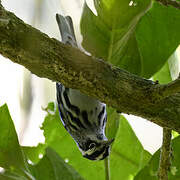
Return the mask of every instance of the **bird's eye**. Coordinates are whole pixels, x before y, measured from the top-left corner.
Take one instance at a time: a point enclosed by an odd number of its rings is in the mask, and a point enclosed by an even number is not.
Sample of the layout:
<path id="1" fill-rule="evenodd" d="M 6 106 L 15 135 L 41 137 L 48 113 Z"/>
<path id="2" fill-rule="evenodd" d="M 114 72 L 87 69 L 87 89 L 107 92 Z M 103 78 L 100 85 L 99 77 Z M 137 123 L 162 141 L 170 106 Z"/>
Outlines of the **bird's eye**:
<path id="1" fill-rule="evenodd" d="M 91 143 L 89 146 L 89 149 L 93 149 L 96 145 L 95 143 Z"/>

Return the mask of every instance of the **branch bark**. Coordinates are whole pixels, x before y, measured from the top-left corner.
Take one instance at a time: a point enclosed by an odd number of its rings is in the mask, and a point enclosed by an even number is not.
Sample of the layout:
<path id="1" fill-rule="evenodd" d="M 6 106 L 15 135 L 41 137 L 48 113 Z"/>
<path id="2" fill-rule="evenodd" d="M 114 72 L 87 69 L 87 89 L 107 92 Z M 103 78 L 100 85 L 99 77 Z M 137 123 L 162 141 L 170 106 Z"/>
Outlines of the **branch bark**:
<path id="1" fill-rule="evenodd" d="M 159 87 L 159 96 L 161 96 L 161 98 L 169 97 L 170 96 L 180 92 L 180 76 L 174 81 L 164 85 L 160 85 L 156 87 L 158 89 Z"/>
<path id="2" fill-rule="evenodd" d="M 161 149 L 160 160 L 158 174 L 159 180 L 168 180 L 168 173 L 170 169 L 171 163 L 171 130 L 166 128 L 163 128 L 163 141 Z"/>
<path id="3" fill-rule="evenodd" d="M 180 2 L 177 0 L 155 0 L 166 6 L 172 6 L 178 9 L 180 9 Z"/>
<path id="4" fill-rule="evenodd" d="M 67 87 L 78 89 L 82 92 L 86 94 L 94 97 L 117 109 L 117 111 L 142 117 L 151 121 L 163 127 L 167 127 L 180 132 L 180 104 L 179 81 L 172 82 L 176 84 L 178 88 L 169 91 L 172 92 L 163 94 L 164 90 L 163 89 L 164 85 L 160 85 L 132 74 L 107 63 L 103 61 L 87 55 L 82 52 L 78 49 L 64 44 L 53 38 L 50 38 L 45 34 L 27 24 L 26 24 L 12 13 L 5 10 L 0 4 L 0 53 L 14 62 L 22 65 L 38 76 L 50 79 L 53 81 L 59 81 Z M 166 85 L 165 92 L 172 87 L 170 83 L 169 85 Z"/>

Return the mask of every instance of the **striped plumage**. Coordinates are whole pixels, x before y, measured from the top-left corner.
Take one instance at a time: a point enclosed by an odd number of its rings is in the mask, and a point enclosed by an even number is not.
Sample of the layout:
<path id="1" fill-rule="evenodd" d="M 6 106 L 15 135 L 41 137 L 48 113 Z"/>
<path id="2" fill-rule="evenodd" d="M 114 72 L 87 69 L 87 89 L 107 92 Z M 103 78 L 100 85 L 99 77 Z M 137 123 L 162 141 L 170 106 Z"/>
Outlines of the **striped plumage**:
<path id="1" fill-rule="evenodd" d="M 83 94 L 78 90 L 73 89 L 64 87 L 61 83 L 56 83 L 58 107 L 62 123 L 66 129 L 74 139 L 81 152 L 83 156 L 91 160 L 101 160 L 105 158 L 109 155 L 110 144 L 111 144 L 113 140 L 108 140 L 105 135 L 105 129 L 107 117 L 106 109 L 106 105 L 95 99 Z M 65 17 L 57 14 L 56 19 L 58 23 L 62 38 L 62 42 L 69 44 L 73 46 L 77 46 L 73 28 L 72 20 L 69 16 Z"/>

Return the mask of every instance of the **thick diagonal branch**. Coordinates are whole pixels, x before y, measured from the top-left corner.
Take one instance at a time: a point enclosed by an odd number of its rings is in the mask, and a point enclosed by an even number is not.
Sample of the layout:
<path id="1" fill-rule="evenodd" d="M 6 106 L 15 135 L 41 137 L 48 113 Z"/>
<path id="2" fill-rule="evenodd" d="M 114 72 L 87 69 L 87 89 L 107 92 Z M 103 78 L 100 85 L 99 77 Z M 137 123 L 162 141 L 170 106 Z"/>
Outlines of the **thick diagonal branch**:
<path id="1" fill-rule="evenodd" d="M 8 12 L 0 5 L 0 53 L 14 62 L 22 65 L 38 76 L 50 79 L 53 81 L 61 81 L 65 86 L 78 89 L 84 93 L 94 97 L 117 109 L 118 111 L 143 117 L 164 127 L 168 127 L 177 131 L 180 132 L 180 94 L 173 91 L 170 95 L 163 96 L 161 89 L 161 85 L 158 85 L 149 80 L 144 79 L 117 68 L 101 60 L 92 57 L 85 54 L 79 50 L 70 46 L 65 45 L 53 38 L 49 38 L 46 34 L 42 33 L 38 30 L 26 24 L 12 13 Z"/>

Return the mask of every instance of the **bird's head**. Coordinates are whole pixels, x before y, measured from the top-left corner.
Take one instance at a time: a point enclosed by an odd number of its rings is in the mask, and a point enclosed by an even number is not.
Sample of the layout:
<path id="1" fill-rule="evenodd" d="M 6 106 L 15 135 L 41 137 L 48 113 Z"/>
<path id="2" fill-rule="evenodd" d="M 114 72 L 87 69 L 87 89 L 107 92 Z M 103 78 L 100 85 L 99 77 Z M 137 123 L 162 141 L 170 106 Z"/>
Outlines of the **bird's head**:
<path id="1" fill-rule="evenodd" d="M 83 147 L 79 146 L 79 148 L 82 153 L 83 157 L 84 157 L 91 160 L 102 160 L 104 159 L 109 155 L 110 151 L 110 147 L 111 143 L 115 140 L 113 139 L 109 140 L 103 140 L 101 141 L 89 140 L 85 143 Z"/>

